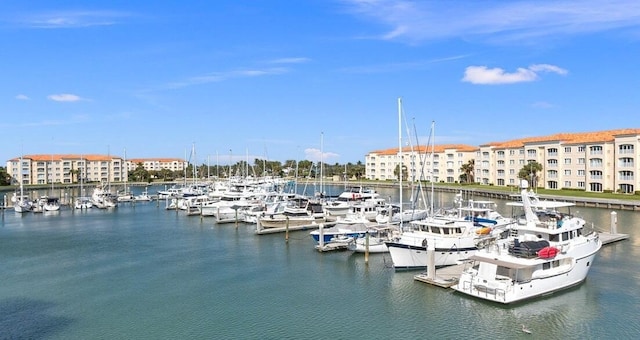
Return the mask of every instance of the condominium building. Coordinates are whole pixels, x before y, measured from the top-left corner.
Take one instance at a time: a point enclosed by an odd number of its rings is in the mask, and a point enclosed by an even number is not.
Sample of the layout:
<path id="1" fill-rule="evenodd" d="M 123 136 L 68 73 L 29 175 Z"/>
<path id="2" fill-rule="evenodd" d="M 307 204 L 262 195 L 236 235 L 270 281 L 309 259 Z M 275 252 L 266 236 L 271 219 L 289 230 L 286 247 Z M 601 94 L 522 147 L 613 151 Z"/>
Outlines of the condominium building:
<path id="1" fill-rule="evenodd" d="M 640 190 L 640 136 L 640 129 L 620 129 L 613 130 L 578 133 L 560 133 L 546 136 L 525 138 L 501 142 L 492 142 L 475 147 L 465 146 L 436 146 L 431 165 L 429 148 L 420 147 L 415 150 L 403 149 L 403 164 L 410 172 L 409 179 L 414 178 L 430 181 L 429 171 L 433 165 L 433 181 L 450 183 L 458 181 L 463 173 L 461 167 L 472 159 L 474 163 L 473 176 L 475 182 L 487 185 L 506 186 L 518 186 L 520 170 L 537 163 L 542 167 L 541 171 L 536 171 L 534 177 L 528 179 L 537 187 L 548 189 L 571 189 L 598 192 L 614 191 L 624 193 L 633 193 Z M 366 155 L 366 178 L 377 180 L 397 179 L 398 153 L 398 148 L 371 152 Z"/>
<path id="2" fill-rule="evenodd" d="M 547 136 L 527 138 L 481 145 L 476 155 L 475 166 L 476 181 L 485 184 L 504 186 L 517 186 L 519 182 L 518 175 L 521 169 L 534 162 L 542 165 L 542 170 L 536 173 L 532 184 L 540 188 L 553 189 L 574 189 L 595 192 L 615 191 L 625 193 L 632 193 L 637 190 L 640 171 L 639 157 L 640 145 L 640 129 L 621 129 L 580 133 L 560 133 Z"/>
<path id="3" fill-rule="evenodd" d="M 139 158 L 137 159 L 131 159 L 126 161 L 126 165 L 129 172 L 134 171 L 141 163 L 145 170 L 150 171 L 158 171 L 164 169 L 175 171 L 184 171 L 189 163 L 182 159 L 176 158 Z"/>
<path id="4" fill-rule="evenodd" d="M 393 180 L 398 178 L 399 164 L 401 163 L 407 175 L 407 180 L 413 181 L 420 180 L 424 181 L 454 183 L 460 181 L 461 176 L 465 175 L 462 169 L 463 165 L 468 164 L 476 155 L 477 147 L 466 145 L 436 145 L 434 146 L 427 146 L 407 147 L 402 149 L 402 163 L 400 160 L 399 148 L 394 148 L 369 152 L 365 157 L 365 178 L 372 180 Z"/>
<path id="5" fill-rule="evenodd" d="M 39 154 L 35 155 L 25 155 L 20 158 L 14 158 L 7 161 L 7 173 L 11 176 L 12 184 L 19 184 L 21 180 L 24 185 L 35 184 L 64 183 L 78 183 L 81 179 L 85 182 L 117 182 L 122 181 L 127 176 L 127 172 L 123 165 L 123 161 L 120 157 L 108 155 Z"/>

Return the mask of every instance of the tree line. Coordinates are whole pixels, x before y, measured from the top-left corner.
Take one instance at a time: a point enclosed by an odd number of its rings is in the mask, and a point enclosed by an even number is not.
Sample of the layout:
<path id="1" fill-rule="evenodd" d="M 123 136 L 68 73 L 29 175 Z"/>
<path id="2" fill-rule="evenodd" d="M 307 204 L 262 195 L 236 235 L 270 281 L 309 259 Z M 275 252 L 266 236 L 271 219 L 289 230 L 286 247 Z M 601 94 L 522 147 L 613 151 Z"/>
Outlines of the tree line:
<path id="1" fill-rule="evenodd" d="M 324 177 L 340 176 L 341 179 L 353 179 L 360 180 L 365 174 L 365 167 L 362 162 L 342 164 L 315 163 L 308 160 L 294 161 L 296 160 L 288 160 L 283 163 L 279 161 L 267 161 L 256 158 L 251 166 L 245 161 L 240 161 L 232 165 L 223 166 L 202 164 L 195 167 L 190 163 L 185 171 L 173 171 L 168 169 L 154 170 L 146 170 L 142 163 L 138 163 L 135 169 L 128 174 L 128 180 L 138 182 L 150 182 L 154 180 L 171 181 L 179 178 L 188 177 L 205 178 L 212 177 L 227 178 L 231 176 L 247 176 L 260 177 L 264 176 L 287 177 L 307 177 L 314 178 L 319 176 L 321 171 Z M 521 168 L 518 174 L 518 178 L 529 180 L 533 186 L 537 186 L 537 174 L 542 171 L 542 164 L 532 161 Z M 474 172 L 476 162 L 472 159 L 467 163 L 462 165 L 460 169 L 462 173 L 459 179 L 459 183 L 474 183 L 475 179 Z M 0 186 L 11 185 L 11 178 L 4 167 L 0 167 Z M 403 180 L 408 180 L 408 170 L 404 165 L 402 171 Z M 394 175 L 399 178 L 400 169 L 399 164 L 394 171 Z M 77 182 L 77 174 L 72 174 L 72 178 Z"/>
<path id="2" fill-rule="evenodd" d="M 198 178 L 202 179 L 211 178 L 228 178 L 234 176 L 243 176 L 262 177 L 266 176 L 281 177 L 309 177 L 314 178 L 320 176 L 321 172 L 324 177 L 340 176 L 343 179 L 353 179 L 360 180 L 365 174 L 365 167 L 362 162 L 342 164 L 315 163 L 308 160 L 294 161 L 296 160 L 288 160 L 283 163 L 279 161 L 268 161 L 256 158 L 252 165 L 245 161 L 238 161 L 237 163 L 229 165 L 209 165 L 205 164 L 195 165 L 190 163 L 185 170 L 174 171 L 166 169 L 156 170 L 146 170 L 142 163 L 138 163 L 135 169 L 129 172 L 128 177 L 128 181 L 143 182 L 150 182 L 154 180 L 171 181 L 180 178 Z"/>

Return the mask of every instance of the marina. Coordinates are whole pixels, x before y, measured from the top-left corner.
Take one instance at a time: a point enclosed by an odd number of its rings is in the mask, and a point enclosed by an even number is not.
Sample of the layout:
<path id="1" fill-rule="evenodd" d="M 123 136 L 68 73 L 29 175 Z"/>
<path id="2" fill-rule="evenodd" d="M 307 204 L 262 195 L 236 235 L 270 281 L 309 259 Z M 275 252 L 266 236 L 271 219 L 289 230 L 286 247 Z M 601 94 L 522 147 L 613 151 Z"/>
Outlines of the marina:
<path id="1" fill-rule="evenodd" d="M 606 209 L 580 208 L 577 213 L 597 226 L 603 243 L 622 234 L 628 238 L 609 243 L 600 251 L 586 281 L 572 289 L 507 307 L 476 300 L 450 290 L 423 284 L 415 278 L 419 271 L 395 271 L 387 253 L 363 255 L 348 251 L 318 252 L 308 230 L 256 235 L 256 225 L 242 222 L 217 225 L 214 218 L 187 216 L 185 211 L 166 210 L 162 201 L 120 204 L 116 209 L 61 210 L 39 214 L 20 214 L 7 210 L 3 213 L 0 228 L 0 268 L 4 278 L 0 293 L 0 311 L 3 334 L 11 338 L 83 339 L 90 338 L 203 338 L 236 339 L 295 338 L 340 338 L 343 333 L 355 338 L 412 337 L 454 338 L 467 337 L 471 327 L 474 337 L 504 339 L 522 336 L 522 323 L 537 337 L 577 339 L 584 338 L 634 338 L 640 331 L 636 313 L 640 298 L 637 269 L 640 265 L 640 234 L 637 230 L 640 218 L 634 211 L 618 211 L 615 217 L 616 225 L 612 228 L 612 212 Z M 318 323 L 347 318 L 355 322 L 334 324 L 330 333 Z M 457 267 L 438 268 L 437 275 L 443 276 Z M 453 201 L 453 194 L 437 198 L 443 202 Z M 506 202 L 499 201 L 498 211 L 507 211 Z M 384 195 L 394 195 L 395 189 L 381 191 Z M 133 188 L 134 194 L 143 188 Z"/>

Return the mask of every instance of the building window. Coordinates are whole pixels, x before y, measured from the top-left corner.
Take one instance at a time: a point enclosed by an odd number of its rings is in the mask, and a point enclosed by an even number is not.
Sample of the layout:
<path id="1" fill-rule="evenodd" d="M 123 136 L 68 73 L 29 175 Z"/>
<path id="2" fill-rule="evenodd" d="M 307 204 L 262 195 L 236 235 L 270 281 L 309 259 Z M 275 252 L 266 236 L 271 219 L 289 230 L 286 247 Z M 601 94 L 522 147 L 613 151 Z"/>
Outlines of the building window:
<path id="1" fill-rule="evenodd" d="M 564 150 L 565 153 L 571 153 L 571 147 L 565 147 Z"/>
<path id="2" fill-rule="evenodd" d="M 619 146 L 619 153 L 622 154 L 633 154 L 634 152 L 634 145 L 630 144 L 623 144 Z"/>
<path id="3" fill-rule="evenodd" d="M 633 171 L 620 171 L 619 174 L 619 179 L 621 180 L 628 181 L 632 181 L 634 176 Z"/>
<path id="4" fill-rule="evenodd" d="M 603 153 L 603 149 L 602 146 L 591 146 L 589 149 L 591 155 L 601 155 Z"/>
<path id="5" fill-rule="evenodd" d="M 634 165 L 634 158 L 624 157 L 619 159 L 621 160 L 620 161 L 619 166 L 622 167 L 633 167 Z"/>
<path id="6" fill-rule="evenodd" d="M 551 157 L 557 157 L 558 153 L 558 149 L 556 148 L 551 148 L 547 149 L 547 155 Z"/>
<path id="7" fill-rule="evenodd" d="M 602 167 L 603 163 L 603 160 L 600 158 L 592 158 L 589 163 L 590 167 Z"/>
<path id="8" fill-rule="evenodd" d="M 634 186 L 631 184 L 620 184 L 619 188 L 622 193 L 634 193 Z"/>

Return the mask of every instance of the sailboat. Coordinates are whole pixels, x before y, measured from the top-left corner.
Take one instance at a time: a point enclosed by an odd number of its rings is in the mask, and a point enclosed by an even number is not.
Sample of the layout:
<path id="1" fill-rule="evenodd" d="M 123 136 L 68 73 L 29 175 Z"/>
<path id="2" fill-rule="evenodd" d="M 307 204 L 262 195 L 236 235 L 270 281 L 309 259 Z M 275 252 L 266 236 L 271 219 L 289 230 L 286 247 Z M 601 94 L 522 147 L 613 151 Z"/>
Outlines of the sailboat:
<path id="1" fill-rule="evenodd" d="M 31 200 L 24 194 L 24 190 L 22 174 L 23 159 L 21 155 L 20 160 L 18 177 L 20 188 L 20 194 L 18 197 L 14 192 L 14 210 L 19 213 L 22 213 L 31 211 L 33 207 Z"/>
<path id="2" fill-rule="evenodd" d="M 428 210 L 417 208 L 414 203 L 410 209 L 404 209 L 403 204 L 403 159 L 402 155 L 403 151 L 402 138 L 402 116 L 403 112 L 402 107 L 402 98 L 398 98 L 398 124 L 399 148 L 398 153 L 400 161 L 399 166 L 399 205 L 389 204 L 387 207 L 380 209 L 378 214 L 375 219 L 378 223 L 382 224 L 389 223 L 402 225 L 403 223 L 426 218 L 428 214 Z"/>
<path id="3" fill-rule="evenodd" d="M 93 207 L 93 203 L 89 197 L 85 196 L 84 187 L 83 189 L 84 177 L 84 172 L 80 167 L 78 173 L 80 185 L 80 190 L 79 197 L 75 199 L 74 206 L 77 209 L 88 209 Z M 82 156 L 80 160 L 81 162 L 83 167 L 84 167 L 84 163 L 82 158 Z"/>
<path id="4" fill-rule="evenodd" d="M 50 212 L 55 211 L 59 211 L 60 209 L 60 203 L 58 198 L 53 196 L 54 192 L 54 186 L 53 175 L 51 172 L 51 191 L 50 195 L 43 197 L 42 198 L 42 207 L 43 211 L 47 211 Z M 53 168 L 53 156 L 52 154 L 51 161 L 51 168 Z"/>

